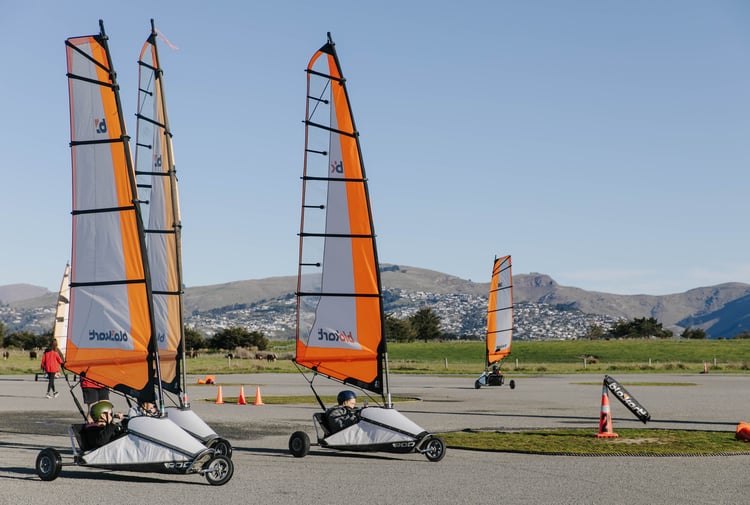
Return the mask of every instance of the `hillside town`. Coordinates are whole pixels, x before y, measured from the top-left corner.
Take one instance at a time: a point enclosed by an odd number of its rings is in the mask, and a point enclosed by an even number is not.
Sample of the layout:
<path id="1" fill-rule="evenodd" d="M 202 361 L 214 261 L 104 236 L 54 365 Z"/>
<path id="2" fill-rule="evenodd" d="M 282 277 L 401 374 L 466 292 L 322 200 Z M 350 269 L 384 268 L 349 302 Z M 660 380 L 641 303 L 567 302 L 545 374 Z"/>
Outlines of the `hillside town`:
<path id="1" fill-rule="evenodd" d="M 464 294 L 438 294 L 423 292 L 410 292 L 398 289 L 387 289 L 384 294 L 385 310 L 388 315 L 400 319 L 406 319 L 422 308 L 430 308 L 441 319 L 441 330 L 447 338 L 464 339 L 483 339 L 485 332 L 487 297 Z M 249 331 L 260 331 L 270 339 L 290 339 L 294 337 L 296 300 L 292 293 L 286 296 L 250 304 L 240 304 L 185 315 L 186 326 L 194 328 L 208 338 L 222 329 L 241 326 Z M 616 322 L 617 318 L 605 315 L 587 314 L 577 310 L 568 310 L 541 303 L 517 303 L 514 308 L 514 315 L 517 340 L 560 340 L 575 339 L 584 337 L 593 324 L 606 330 Z M 38 335 L 51 330 L 54 315 L 54 306 L 22 309 L 0 304 L 0 319 L 5 325 L 7 331 L 28 331 Z"/>

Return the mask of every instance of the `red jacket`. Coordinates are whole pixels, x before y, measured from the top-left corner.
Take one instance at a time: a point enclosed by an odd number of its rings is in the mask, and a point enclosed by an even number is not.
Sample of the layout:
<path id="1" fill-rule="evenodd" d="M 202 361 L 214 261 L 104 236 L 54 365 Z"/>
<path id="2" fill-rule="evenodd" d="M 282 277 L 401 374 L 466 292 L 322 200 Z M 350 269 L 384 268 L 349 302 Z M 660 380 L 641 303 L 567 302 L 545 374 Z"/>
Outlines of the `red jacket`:
<path id="1" fill-rule="evenodd" d="M 55 373 L 59 372 L 61 363 L 63 365 L 63 361 L 59 354 L 54 350 L 50 350 L 45 352 L 42 359 L 41 366 L 44 371 L 48 373 Z"/>

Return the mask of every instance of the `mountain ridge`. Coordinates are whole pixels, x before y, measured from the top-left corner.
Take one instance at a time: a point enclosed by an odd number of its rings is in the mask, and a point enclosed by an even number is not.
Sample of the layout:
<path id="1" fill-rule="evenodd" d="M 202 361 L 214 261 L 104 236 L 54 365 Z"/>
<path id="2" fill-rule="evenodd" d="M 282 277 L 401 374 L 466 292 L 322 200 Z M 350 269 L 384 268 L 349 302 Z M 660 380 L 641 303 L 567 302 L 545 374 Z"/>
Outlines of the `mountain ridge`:
<path id="1" fill-rule="evenodd" d="M 550 275 L 535 273 L 513 275 L 513 303 L 538 303 L 568 310 L 577 310 L 589 314 L 600 314 L 629 320 L 638 317 L 652 317 L 677 334 L 687 327 L 703 328 L 712 338 L 730 337 L 750 328 L 750 285 L 736 282 L 696 288 L 680 293 L 665 295 L 619 295 L 560 285 Z M 184 305 L 186 316 L 238 305 L 251 305 L 262 301 L 287 297 L 295 292 L 297 276 L 279 276 L 261 279 L 243 280 L 205 286 L 185 288 Z M 436 271 L 416 267 L 385 264 L 381 266 L 381 278 L 384 289 L 439 295 L 468 295 L 486 298 L 490 282 L 479 283 Z M 23 293 L 35 293 L 25 287 L 41 289 L 45 294 L 24 299 L 16 299 L 8 305 L 18 308 L 53 307 L 56 295 L 46 289 L 27 285 L 0 286 L 0 301 L 4 293 L 13 293 L 8 287 L 23 286 Z"/>

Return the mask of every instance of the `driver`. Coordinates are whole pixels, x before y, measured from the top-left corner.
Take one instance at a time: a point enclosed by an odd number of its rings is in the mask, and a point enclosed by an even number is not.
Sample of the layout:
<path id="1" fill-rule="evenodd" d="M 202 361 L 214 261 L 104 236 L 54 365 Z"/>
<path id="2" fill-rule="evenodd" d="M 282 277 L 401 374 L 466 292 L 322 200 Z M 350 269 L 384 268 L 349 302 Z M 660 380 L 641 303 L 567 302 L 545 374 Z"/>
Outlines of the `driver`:
<path id="1" fill-rule="evenodd" d="M 99 448 L 121 435 L 125 431 L 123 426 L 119 423 L 114 423 L 114 406 L 109 400 L 102 400 L 91 405 L 90 414 L 94 422 L 87 425 L 83 431 L 83 435 L 86 445 L 91 448 Z"/>
<path id="2" fill-rule="evenodd" d="M 359 422 L 359 415 L 355 408 L 357 396 L 355 392 L 350 390 L 344 390 L 338 393 L 337 398 L 338 405 L 330 408 L 326 411 L 326 416 L 330 430 L 334 433 Z"/>

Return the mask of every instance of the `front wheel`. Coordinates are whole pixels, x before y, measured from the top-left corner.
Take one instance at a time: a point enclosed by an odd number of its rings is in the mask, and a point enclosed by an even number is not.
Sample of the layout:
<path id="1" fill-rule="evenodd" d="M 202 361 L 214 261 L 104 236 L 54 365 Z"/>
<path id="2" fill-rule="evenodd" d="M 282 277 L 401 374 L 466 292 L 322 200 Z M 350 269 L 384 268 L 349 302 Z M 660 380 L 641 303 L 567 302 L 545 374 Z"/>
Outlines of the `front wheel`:
<path id="1" fill-rule="evenodd" d="M 437 437 L 432 437 L 427 443 L 424 453 L 429 462 L 437 462 L 443 459 L 446 449 L 445 444 L 441 438 Z"/>
<path id="2" fill-rule="evenodd" d="M 481 388 L 481 384 L 479 380 L 476 380 L 474 384 L 475 389 L 479 389 Z"/>
<path id="3" fill-rule="evenodd" d="M 233 461 L 224 455 L 216 455 L 208 464 L 207 472 L 205 473 L 205 477 L 211 485 L 218 486 L 222 485 L 228 482 L 233 475 Z"/>
<path id="4" fill-rule="evenodd" d="M 57 478 L 60 472 L 62 465 L 62 459 L 60 454 L 55 448 L 44 448 L 39 454 L 36 460 L 36 470 L 39 477 L 44 481 L 51 481 Z"/>
<path id="5" fill-rule="evenodd" d="M 301 458 L 307 455 L 309 451 L 310 445 L 310 440 L 306 432 L 301 431 L 297 431 L 292 434 L 289 440 L 289 451 L 294 457 Z"/>
<path id="6" fill-rule="evenodd" d="M 227 440 L 223 438 L 217 438 L 210 447 L 214 449 L 216 455 L 222 455 L 228 458 L 232 458 L 232 447 L 231 443 Z"/>
<path id="7" fill-rule="evenodd" d="M 511 389 L 515 389 L 515 385 L 516 385 L 514 380 L 510 380 L 509 383 L 510 390 Z"/>

